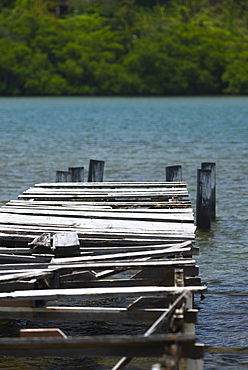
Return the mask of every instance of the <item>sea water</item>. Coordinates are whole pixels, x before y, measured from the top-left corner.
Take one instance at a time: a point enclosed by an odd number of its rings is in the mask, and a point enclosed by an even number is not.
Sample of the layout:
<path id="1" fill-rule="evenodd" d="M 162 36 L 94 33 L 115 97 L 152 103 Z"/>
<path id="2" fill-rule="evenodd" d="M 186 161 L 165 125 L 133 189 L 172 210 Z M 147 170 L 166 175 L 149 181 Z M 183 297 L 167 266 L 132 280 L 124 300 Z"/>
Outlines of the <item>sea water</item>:
<path id="1" fill-rule="evenodd" d="M 217 171 L 217 217 L 209 232 L 197 232 L 196 244 L 200 249 L 200 254 L 197 258 L 202 280 L 208 287 L 205 300 L 196 302 L 199 309 L 197 329 L 198 342 L 206 344 L 205 364 L 204 370 L 223 370 L 229 368 L 233 370 L 248 369 L 248 297 L 247 260 L 248 252 L 248 97 L 108 98 L 83 98 L 79 97 L 63 98 L 0 98 L 0 206 L 11 199 L 17 199 L 18 195 L 35 183 L 55 181 L 56 170 L 66 170 L 70 167 L 84 166 L 86 181 L 89 159 L 105 160 L 104 181 L 165 181 L 165 167 L 171 165 L 182 165 L 183 180 L 187 182 L 193 207 L 195 208 L 197 169 L 201 167 L 201 162 L 215 162 Z M 99 364 L 98 360 L 84 359 L 28 359 L 0 358 L 0 369 L 110 369 L 114 362 Z M 0 336 L 12 335 L 24 323 L 11 321 L 2 321 L 0 325 Z M 142 360 L 127 368 L 138 369 L 150 369 L 150 363 Z M 97 333 L 98 326 L 91 325 L 92 333 Z M 107 326 L 106 333 L 110 332 L 115 328 Z M 73 329 L 77 330 L 76 324 L 72 324 Z"/>

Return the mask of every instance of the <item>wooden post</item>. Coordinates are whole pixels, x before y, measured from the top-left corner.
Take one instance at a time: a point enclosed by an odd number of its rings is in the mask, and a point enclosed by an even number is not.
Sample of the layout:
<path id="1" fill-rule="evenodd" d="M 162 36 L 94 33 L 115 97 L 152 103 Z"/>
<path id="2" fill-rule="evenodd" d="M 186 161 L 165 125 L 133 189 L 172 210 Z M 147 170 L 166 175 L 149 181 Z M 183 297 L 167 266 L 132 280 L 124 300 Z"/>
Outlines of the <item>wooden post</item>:
<path id="1" fill-rule="evenodd" d="M 197 170 L 197 189 L 196 212 L 196 225 L 198 229 L 210 229 L 211 225 L 211 170 L 204 170 L 201 169 Z"/>
<path id="2" fill-rule="evenodd" d="M 69 167 L 68 170 L 68 181 L 71 182 L 83 182 L 84 180 L 84 167 Z"/>
<path id="3" fill-rule="evenodd" d="M 166 182 L 181 182 L 182 180 L 182 169 L 181 165 L 176 165 L 174 166 L 167 166 L 165 169 L 166 178 Z"/>
<path id="4" fill-rule="evenodd" d="M 201 168 L 204 170 L 211 170 L 211 219 L 214 220 L 216 219 L 216 165 L 215 163 L 207 162 L 201 164 Z"/>
<path id="5" fill-rule="evenodd" d="M 89 165 L 88 182 L 101 182 L 103 181 L 104 167 L 105 162 L 104 161 L 96 160 L 90 160 Z"/>
<path id="6" fill-rule="evenodd" d="M 68 172 L 66 171 L 56 171 L 56 182 L 67 182 L 68 178 Z"/>

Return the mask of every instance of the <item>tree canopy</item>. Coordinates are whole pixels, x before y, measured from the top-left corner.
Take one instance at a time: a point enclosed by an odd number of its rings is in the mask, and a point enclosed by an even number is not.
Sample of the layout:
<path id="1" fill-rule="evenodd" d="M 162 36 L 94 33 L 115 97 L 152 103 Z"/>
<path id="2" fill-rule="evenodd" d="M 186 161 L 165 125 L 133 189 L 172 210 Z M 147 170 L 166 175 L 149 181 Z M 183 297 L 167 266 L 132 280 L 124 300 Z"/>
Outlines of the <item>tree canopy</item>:
<path id="1" fill-rule="evenodd" d="M 61 18 L 56 14 L 57 0 L 0 0 L 0 96 L 85 95 L 120 95 L 147 96 L 213 94 L 248 94 L 248 6 L 246 0 L 159 0 L 68 0 L 68 13 Z"/>

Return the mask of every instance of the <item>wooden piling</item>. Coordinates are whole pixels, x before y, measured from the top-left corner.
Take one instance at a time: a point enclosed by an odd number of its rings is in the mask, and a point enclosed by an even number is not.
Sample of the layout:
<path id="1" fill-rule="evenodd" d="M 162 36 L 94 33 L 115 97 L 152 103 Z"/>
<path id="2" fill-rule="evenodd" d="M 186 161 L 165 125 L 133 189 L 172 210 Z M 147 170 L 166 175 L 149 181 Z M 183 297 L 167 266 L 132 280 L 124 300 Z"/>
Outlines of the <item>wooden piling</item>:
<path id="1" fill-rule="evenodd" d="M 214 163 L 209 162 L 205 162 L 201 164 L 201 168 L 204 170 L 211 170 L 211 219 L 214 220 L 216 219 L 216 164 Z"/>
<path id="2" fill-rule="evenodd" d="M 68 180 L 68 172 L 66 171 L 56 171 L 56 182 L 67 182 Z"/>
<path id="3" fill-rule="evenodd" d="M 196 225 L 198 229 L 205 229 L 207 230 L 211 228 L 211 170 L 204 170 L 200 169 L 198 170 L 197 171 L 197 188 L 196 211 Z"/>
<path id="4" fill-rule="evenodd" d="M 173 166 L 167 166 L 165 169 L 166 182 L 178 182 L 182 181 L 182 169 L 181 165 L 177 165 Z"/>
<path id="5" fill-rule="evenodd" d="M 71 182 L 83 182 L 84 180 L 84 167 L 69 167 L 68 170 L 68 181 Z"/>
<path id="6" fill-rule="evenodd" d="M 101 182 L 103 181 L 104 167 L 105 162 L 104 161 L 96 160 L 90 160 L 89 165 L 88 182 Z"/>

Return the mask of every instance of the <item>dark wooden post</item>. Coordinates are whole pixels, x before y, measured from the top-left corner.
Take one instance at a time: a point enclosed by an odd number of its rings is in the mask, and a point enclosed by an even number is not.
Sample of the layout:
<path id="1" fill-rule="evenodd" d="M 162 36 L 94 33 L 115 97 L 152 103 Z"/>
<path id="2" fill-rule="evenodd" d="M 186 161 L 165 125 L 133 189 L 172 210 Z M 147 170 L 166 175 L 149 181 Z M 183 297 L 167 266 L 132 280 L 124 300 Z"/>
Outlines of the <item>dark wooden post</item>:
<path id="1" fill-rule="evenodd" d="M 182 180 L 182 169 L 181 165 L 177 165 L 173 166 L 168 166 L 165 168 L 166 182 L 181 182 Z"/>
<path id="2" fill-rule="evenodd" d="M 88 182 L 101 182 L 103 181 L 104 167 L 105 162 L 104 161 L 96 160 L 90 160 L 89 165 Z"/>
<path id="3" fill-rule="evenodd" d="M 68 178 L 68 172 L 66 171 L 56 171 L 56 182 L 67 182 Z"/>
<path id="4" fill-rule="evenodd" d="M 69 167 L 68 170 L 68 181 L 71 182 L 83 182 L 84 180 L 84 167 Z"/>
<path id="5" fill-rule="evenodd" d="M 208 162 L 206 162 L 201 164 L 201 168 L 204 170 L 211 170 L 211 219 L 214 220 L 216 219 L 216 164 L 214 163 Z"/>
<path id="6" fill-rule="evenodd" d="M 198 229 L 206 229 L 206 230 L 211 228 L 211 170 L 204 170 L 200 169 L 198 170 L 197 171 L 197 189 L 196 212 L 196 225 Z"/>

